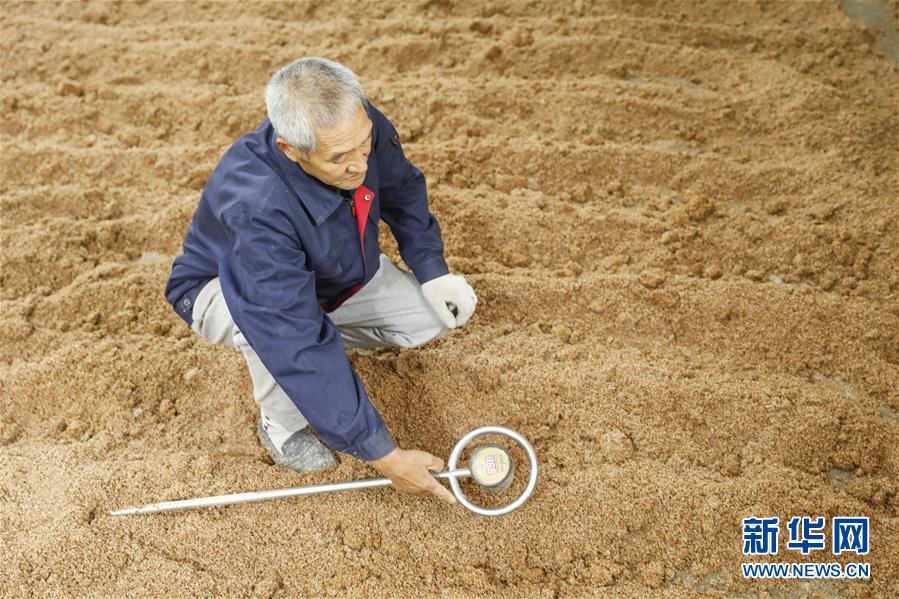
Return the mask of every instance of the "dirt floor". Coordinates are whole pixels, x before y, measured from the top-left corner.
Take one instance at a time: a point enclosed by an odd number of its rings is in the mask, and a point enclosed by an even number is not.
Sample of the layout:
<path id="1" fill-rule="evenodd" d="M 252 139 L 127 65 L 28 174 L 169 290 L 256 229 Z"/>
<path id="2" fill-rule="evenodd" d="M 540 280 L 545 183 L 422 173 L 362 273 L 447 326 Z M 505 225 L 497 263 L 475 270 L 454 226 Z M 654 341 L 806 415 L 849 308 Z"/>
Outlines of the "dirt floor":
<path id="1" fill-rule="evenodd" d="M 1 595 L 506 596 L 660 595 L 895 596 L 899 589 L 899 179 L 897 168 L 899 85 L 894 29 L 899 3 L 876 2 L 877 21 L 852 2 L 660 2 L 509 1 L 493 4 L 435 0 L 393 4 L 2 3 L 2 243 L 0 511 Z M 397 124 L 407 153 L 428 177 L 432 209 L 442 225 L 450 269 L 465 275 L 480 295 L 478 310 L 468 326 L 420 349 L 352 352 L 352 363 L 400 444 L 446 457 L 463 433 L 490 422 L 515 428 L 535 443 L 542 474 L 531 502 L 505 518 L 489 519 L 428 499 L 383 489 L 158 516 L 109 518 L 106 510 L 174 498 L 358 479 L 378 474 L 347 456 L 340 468 L 301 477 L 271 464 L 255 435 L 256 410 L 243 357 L 193 335 L 165 301 L 162 290 L 206 178 L 228 144 L 264 119 L 263 86 L 278 67 L 302 55 L 323 55 L 354 68 L 371 99 Z M 741 578 L 742 517 L 870 516 L 871 552 L 864 559 L 781 551 L 775 561 L 869 561 L 871 581 L 765 583 Z M 384 224 L 385 253 L 399 258 Z"/>

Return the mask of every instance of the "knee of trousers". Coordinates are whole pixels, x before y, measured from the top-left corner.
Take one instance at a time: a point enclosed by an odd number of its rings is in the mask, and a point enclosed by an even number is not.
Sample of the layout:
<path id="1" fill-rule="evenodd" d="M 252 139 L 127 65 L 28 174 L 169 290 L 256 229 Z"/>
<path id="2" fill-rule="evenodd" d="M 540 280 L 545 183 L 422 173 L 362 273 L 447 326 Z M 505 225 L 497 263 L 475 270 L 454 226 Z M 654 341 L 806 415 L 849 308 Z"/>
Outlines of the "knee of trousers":
<path id="1" fill-rule="evenodd" d="M 438 321 L 431 321 L 428 326 L 409 331 L 386 331 L 382 333 L 387 342 L 398 347 L 408 349 L 415 348 L 437 339 L 445 335 L 450 330 Z"/>

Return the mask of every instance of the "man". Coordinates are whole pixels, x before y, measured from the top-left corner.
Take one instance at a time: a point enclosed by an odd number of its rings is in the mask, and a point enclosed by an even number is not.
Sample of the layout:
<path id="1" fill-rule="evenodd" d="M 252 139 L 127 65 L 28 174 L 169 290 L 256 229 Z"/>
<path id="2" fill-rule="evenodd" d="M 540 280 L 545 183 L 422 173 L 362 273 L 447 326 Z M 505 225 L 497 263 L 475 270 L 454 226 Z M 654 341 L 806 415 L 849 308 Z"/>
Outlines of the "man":
<path id="1" fill-rule="evenodd" d="M 192 329 L 207 340 L 241 350 L 249 366 L 255 400 L 260 408 L 259 438 L 276 463 L 304 473 L 339 464 L 333 450 L 348 453 L 373 465 L 402 491 L 434 495 L 452 504 L 456 498 L 428 472 L 441 470 L 444 462 L 427 452 L 398 448 L 346 356 L 345 347 L 416 347 L 467 323 L 478 299 L 464 277 L 448 273 L 439 225 L 429 210 L 424 176 L 404 155 L 395 127 L 367 99 L 351 70 L 321 58 L 303 58 L 278 70 L 264 92 L 269 116 L 258 129 L 241 137 L 226 151 L 208 180 L 165 289 L 166 298 Z M 386 221 L 411 272 L 401 270 L 379 250 L 378 218 Z M 323 445 L 310 430 L 310 426 L 325 441 Z"/>

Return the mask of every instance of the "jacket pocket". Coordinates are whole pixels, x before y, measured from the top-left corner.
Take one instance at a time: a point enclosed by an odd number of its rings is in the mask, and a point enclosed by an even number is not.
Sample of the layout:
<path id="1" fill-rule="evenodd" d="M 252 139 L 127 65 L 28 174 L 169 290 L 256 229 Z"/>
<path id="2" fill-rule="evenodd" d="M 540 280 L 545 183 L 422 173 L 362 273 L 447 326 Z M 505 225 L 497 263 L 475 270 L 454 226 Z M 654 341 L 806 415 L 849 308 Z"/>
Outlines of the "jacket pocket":
<path id="1" fill-rule="evenodd" d="M 343 260 L 340 252 L 336 245 L 331 247 L 329 253 L 317 260 L 313 262 L 313 268 L 317 277 L 328 279 L 338 277 L 344 270 Z"/>

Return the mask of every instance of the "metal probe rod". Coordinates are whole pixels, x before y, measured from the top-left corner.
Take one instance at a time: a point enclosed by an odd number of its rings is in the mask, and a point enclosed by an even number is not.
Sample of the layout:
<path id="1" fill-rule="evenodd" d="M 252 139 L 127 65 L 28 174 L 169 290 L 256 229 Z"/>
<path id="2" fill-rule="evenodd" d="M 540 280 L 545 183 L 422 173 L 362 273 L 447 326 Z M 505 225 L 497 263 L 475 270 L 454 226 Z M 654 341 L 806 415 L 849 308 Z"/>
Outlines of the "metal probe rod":
<path id="1" fill-rule="evenodd" d="M 317 485 L 256 492 L 239 493 L 163 502 L 108 512 L 112 516 L 151 513 L 228 505 L 315 494 L 330 492 L 379 487 L 392 485 L 392 481 L 388 478 L 378 478 L 347 482 Z M 471 476 L 470 469 L 465 468 L 445 471 L 432 475 L 436 478 L 457 478 Z"/>

